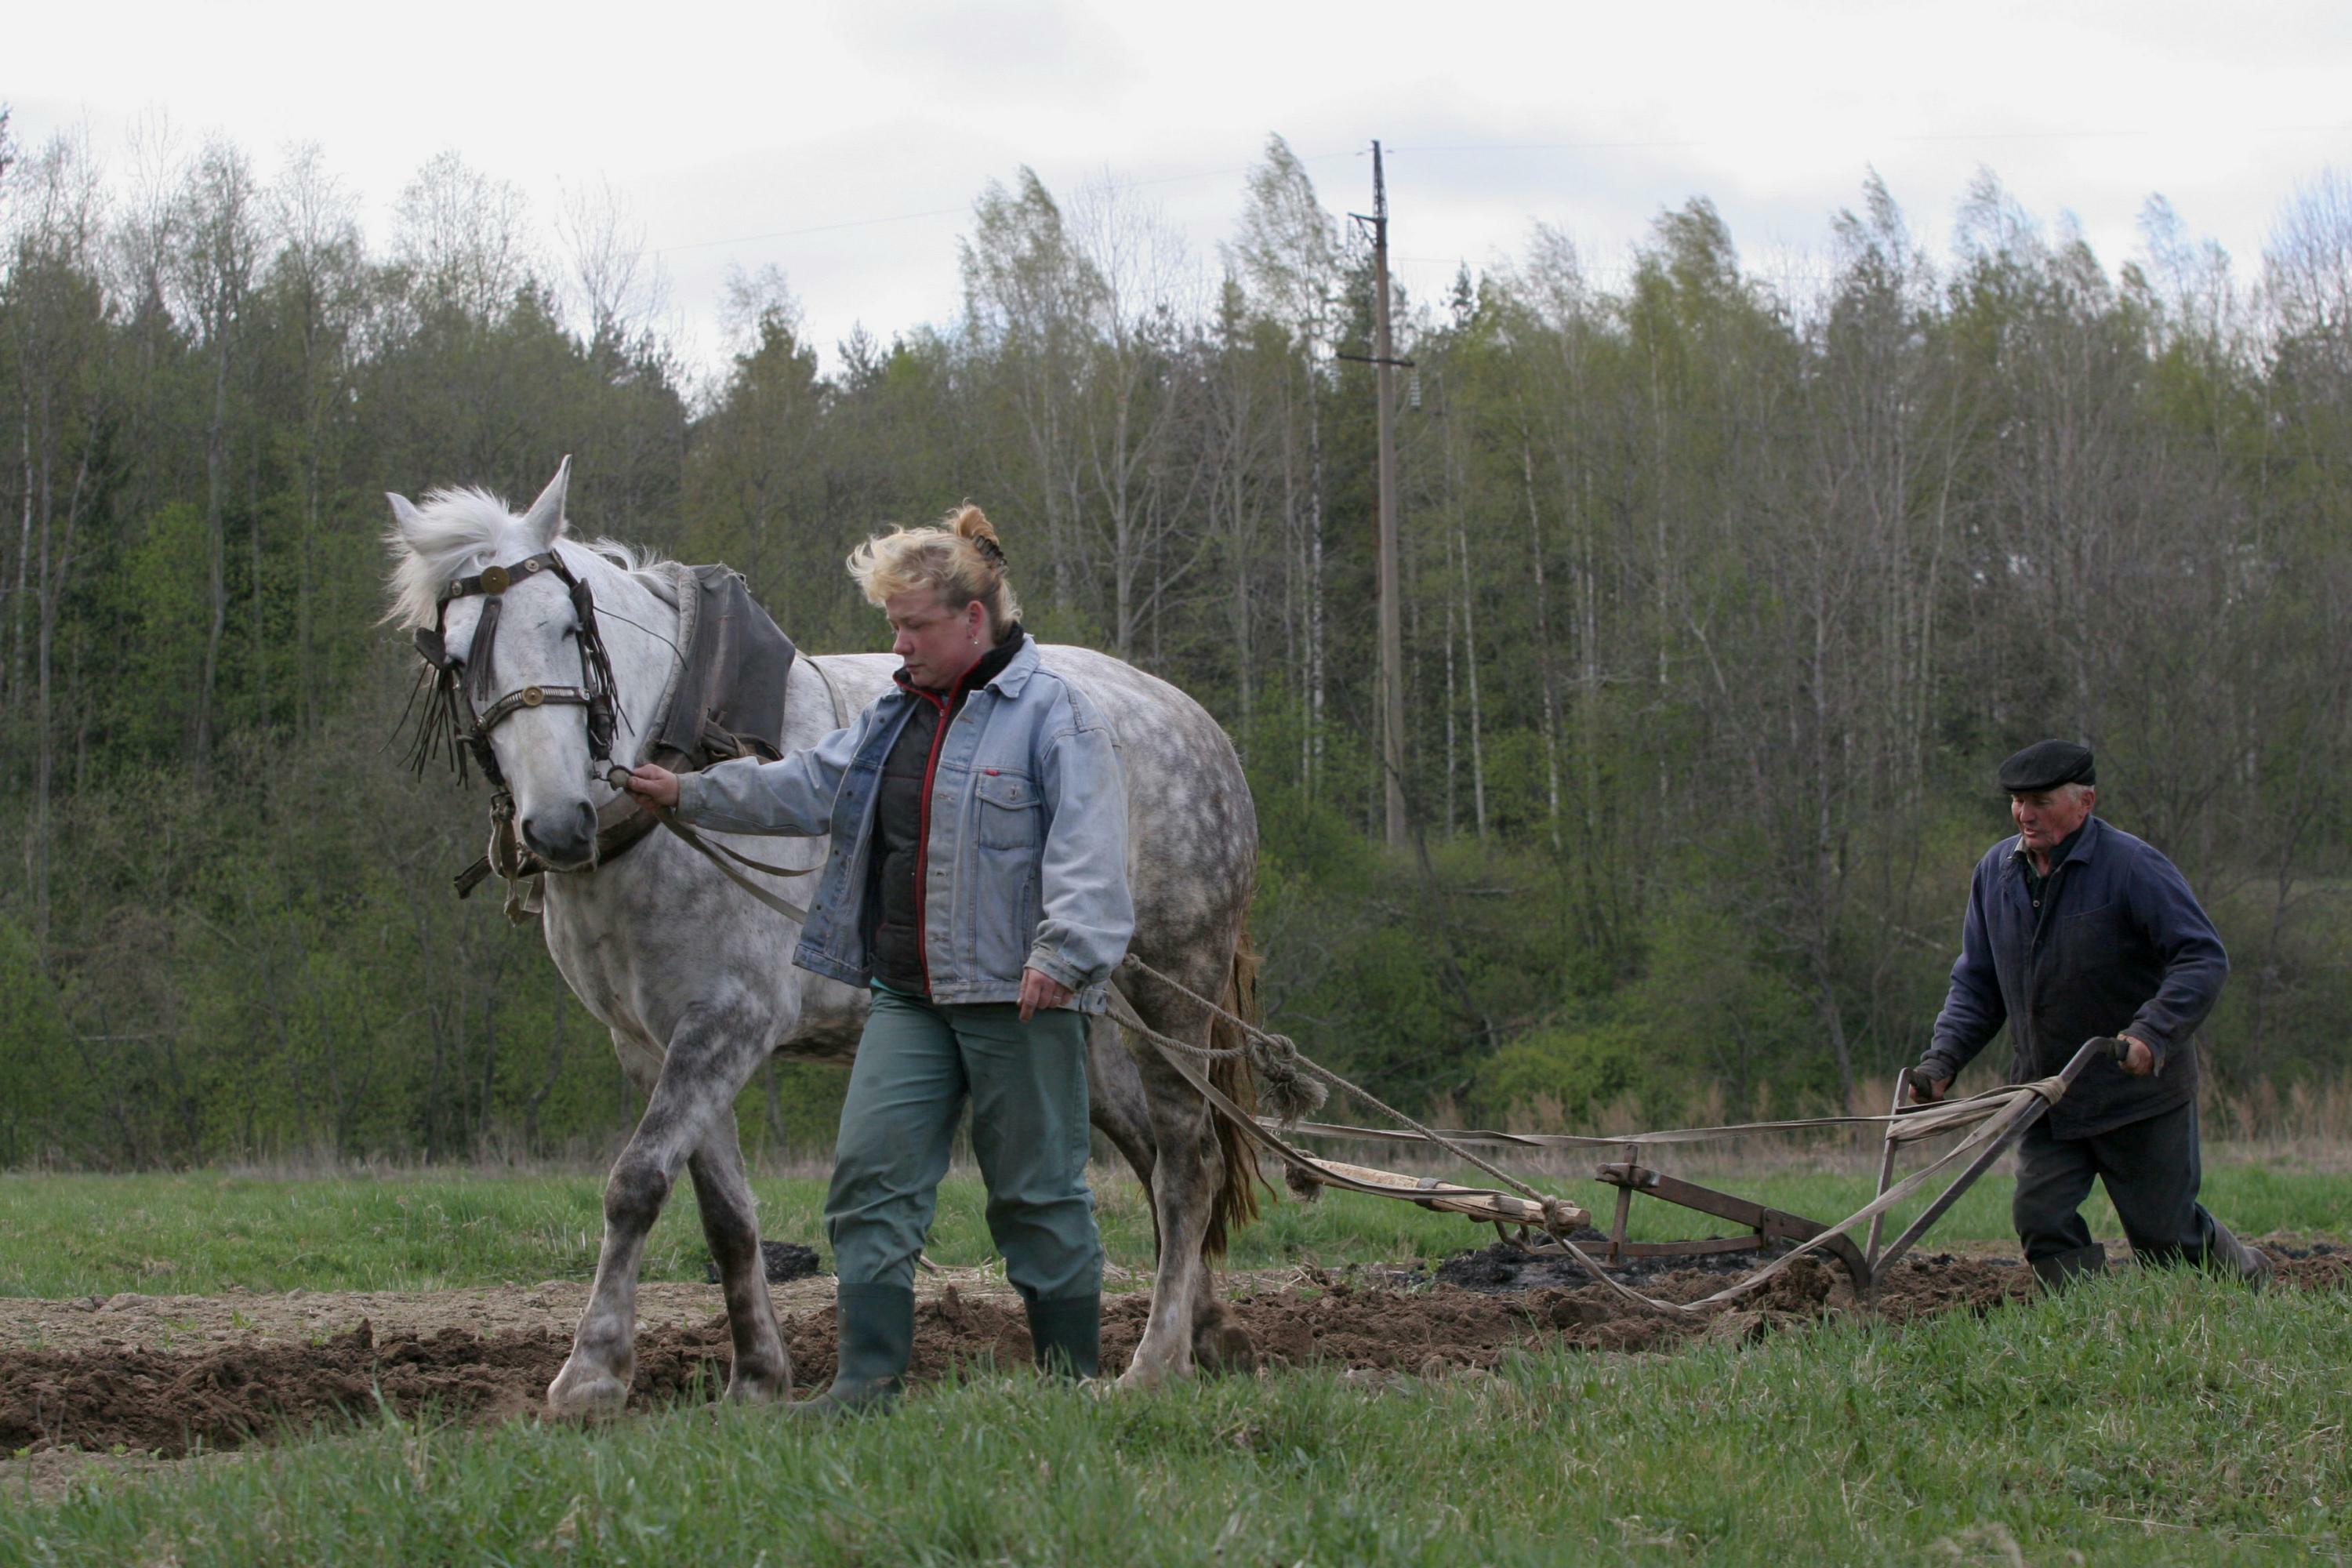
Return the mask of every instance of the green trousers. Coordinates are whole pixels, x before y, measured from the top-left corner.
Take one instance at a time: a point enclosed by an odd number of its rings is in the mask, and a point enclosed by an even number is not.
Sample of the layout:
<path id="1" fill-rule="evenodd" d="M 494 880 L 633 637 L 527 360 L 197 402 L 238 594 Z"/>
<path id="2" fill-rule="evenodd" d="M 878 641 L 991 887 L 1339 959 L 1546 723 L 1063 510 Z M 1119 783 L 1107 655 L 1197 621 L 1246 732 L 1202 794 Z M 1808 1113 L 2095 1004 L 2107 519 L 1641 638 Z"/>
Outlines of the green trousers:
<path id="1" fill-rule="evenodd" d="M 1011 1282 L 1032 1302 L 1093 1295 L 1100 1289 L 1102 1254 L 1086 1170 L 1089 1149 L 1086 1050 L 1089 1019 L 1073 1009 L 1043 1010 L 1024 1024 L 1013 1004 L 944 1005 L 876 987 L 843 1109 L 825 1220 L 841 1284 L 908 1287 L 935 1212 L 936 1189 L 949 1164 L 952 1136 L 968 1098 L 972 1109 L 972 1143 L 988 1191 L 986 1219 Z"/>

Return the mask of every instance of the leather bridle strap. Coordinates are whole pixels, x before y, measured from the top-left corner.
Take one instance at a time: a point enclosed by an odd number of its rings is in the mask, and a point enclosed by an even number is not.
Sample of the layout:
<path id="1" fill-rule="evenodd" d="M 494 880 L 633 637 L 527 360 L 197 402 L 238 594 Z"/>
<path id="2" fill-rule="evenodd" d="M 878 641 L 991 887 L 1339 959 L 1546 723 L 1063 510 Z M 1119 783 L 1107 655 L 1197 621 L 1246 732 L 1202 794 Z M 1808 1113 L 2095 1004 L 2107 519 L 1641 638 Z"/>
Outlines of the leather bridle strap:
<path id="1" fill-rule="evenodd" d="M 543 687 L 533 685 L 506 694 L 479 714 L 477 721 L 478 729 L 486 733 L 513 711 L 547 705 L 565 705 L 592 706 L 593 700 L 592 693 L 583 688 L 564 686 Z"/>
<path id="2" fill-rule="evenodd" d="M 611 761 L 616 714 L 613 676 L 595 618 L 593 590 L 569 569 L 552 548 L 505 565 L 495 565 L 451 583 L 439 597 L 434 628 L 419 628 L 414 639 L 419 653 L 440 671 L 445 691 L 453 706 L 460 705 L 466 721 L 458 735 L 493 785 L 503 789 L 504 781 L 488 741 L 492 729 L 518 710 L 552 704 L 582 706 L 586 710 L 592 770 Z M 575 632 L 582 666 L 582 683 L 576 686 L 526 686 L 478 708 L 494 677 L 496 639 L 505 592 L 541 572 L 552 572 L 568 584 L 578 621 Z M 453 668 L 442 629 L 450 602 L 478 595 L 487 600 L 475 633 L 468 670 Z"/>

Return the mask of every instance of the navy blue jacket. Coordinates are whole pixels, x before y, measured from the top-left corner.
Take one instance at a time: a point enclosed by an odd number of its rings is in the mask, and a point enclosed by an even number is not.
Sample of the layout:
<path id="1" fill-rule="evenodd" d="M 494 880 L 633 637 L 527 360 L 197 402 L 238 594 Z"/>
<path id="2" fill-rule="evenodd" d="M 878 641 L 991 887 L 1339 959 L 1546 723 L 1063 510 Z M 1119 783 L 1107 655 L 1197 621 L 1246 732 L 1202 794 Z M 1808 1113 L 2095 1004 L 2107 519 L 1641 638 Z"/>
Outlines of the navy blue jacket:
<path id="1" fill-rule="evenodd" d="M 2175 1109 L 2195 1098 L 2198 1072 L 2193 1034 L 2217 1000 L 2229 969 L 2223 944 L 2179 870 L 2155 847 L 2095 816 L 2088 818 L 2047 882 L 2041 910 L 2032 907 L 2020 837 L 1997 844 L 1975 868 L 1958 960 L 1923 1065 L 1938 1078 L 1951 1079 L 2008 1023 L 2014 1050 L 2011 1082 L 2052 1075 L 2090 1037 L 2131 1033 L 2156 1053 L 2157 1070 L 2135 1079 L 2108 1058 L 2096 1058 L 2050 1115 L 2053 1132 L 2061 1137 L 2085 1137 Z"/>

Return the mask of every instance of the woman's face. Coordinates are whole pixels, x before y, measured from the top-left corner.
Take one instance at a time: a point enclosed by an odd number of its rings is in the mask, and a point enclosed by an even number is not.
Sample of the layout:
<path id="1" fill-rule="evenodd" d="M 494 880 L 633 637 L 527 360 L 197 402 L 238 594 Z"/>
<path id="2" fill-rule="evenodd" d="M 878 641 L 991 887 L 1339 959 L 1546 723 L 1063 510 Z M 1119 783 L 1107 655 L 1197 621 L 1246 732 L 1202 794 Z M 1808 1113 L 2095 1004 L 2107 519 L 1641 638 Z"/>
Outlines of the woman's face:
<path id="1" fill-rule="evenodd" d="M 976 599 L 959 612 L 944 609 L 933 590 L 919 589 L 889 596 L 883 606 L 895 635 L 892 651 L 901 658 L 908 680 L 918 688 L 946 692 L 982 657 L 986 647 L 984 606 Z"/>

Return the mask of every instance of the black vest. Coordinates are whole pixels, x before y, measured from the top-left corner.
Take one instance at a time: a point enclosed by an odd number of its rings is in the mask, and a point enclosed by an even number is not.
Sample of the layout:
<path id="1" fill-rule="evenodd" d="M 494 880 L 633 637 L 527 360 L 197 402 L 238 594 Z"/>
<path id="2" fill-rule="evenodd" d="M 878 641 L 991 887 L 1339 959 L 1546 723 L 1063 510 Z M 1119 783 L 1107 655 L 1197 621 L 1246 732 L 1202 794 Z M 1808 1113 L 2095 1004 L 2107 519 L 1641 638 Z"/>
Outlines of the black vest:
<path id="1" fill-rule="evenodd" d="M 867 934 L 874 979 L 889 988 L 919 997 L 929 994 L 923 949 L 926 800 L 929 793 L 940 731 L 961 709 L 969 692 L 983 686 L 1002 672 L 1023 644 L 1024 635 L 1018 623 L 964 675 L 947 697 L 909 685 L 901 673 L 894 679 L 913 699 L 913 710 L 884 763 L 877 795 L 866 909 L 872 926 Z"/>

